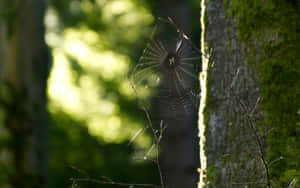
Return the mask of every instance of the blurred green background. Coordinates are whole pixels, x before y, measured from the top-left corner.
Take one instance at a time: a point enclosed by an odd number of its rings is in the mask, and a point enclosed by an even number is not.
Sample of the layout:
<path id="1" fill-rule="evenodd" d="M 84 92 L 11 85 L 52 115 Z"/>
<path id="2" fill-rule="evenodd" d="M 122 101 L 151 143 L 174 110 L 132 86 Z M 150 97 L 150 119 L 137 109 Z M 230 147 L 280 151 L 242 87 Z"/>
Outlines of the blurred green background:
<path id="1" fill-rule="evenodd" d="M 147 2 L 127 0 L 67 1 L 56 0 L 51 2 L 47 11 L 45 21 L 47 27 L 46 40 L 52 50 L 53 58 L 53 66 L 48 82 L 48 94 L 50 101 L 48 105 L 51 115 L 50 141 L 51 145 L 50 169 L 51 181 L 50 187 L 70 187 L 72 183 L 68 178 L 85 176 L 69 168 L 73 166 L 85 171 L 92 177 L 100 180 L 102 175 L 108 177 L 118 182 L 158 183 L 158 176 L 154 164 L 133 160 L 134 155 L 142 155 L 143 151 L 150 147 L 152 143 L 150 136 L 144 134 L 138 137 L 134 143 L 128 146 L 128 142 L 135 133 L 146 124 L 143 113 L 139 108 L 135 100 L 135 96 L 130 87 L 126 74 L 136 62 L 152 29 L 154 17 Z M 79 187 L 95 187 L 95 183 L 78 183 Z M 98 187 L 116 187 L 111 186 L 98 185 Z"/>
<path id="2" fill-rule="evenodd" d="M 131 143 L 131 139 L 138 132 L 147 126 L 145 114 L 139 106 L 134 93 L 127 79 L 127 75 L 137 63 L 150 36 L 158 16 L 172 16 L 180 28 L 190 28 L 184 31 L 191 37 L 193 42 L 198 46 L 200 38 L 200 0 L 164 0 L 160 1 L 146 0 L 0 0 L 0 188 L 17 187 L 35 187 L 31 185 L 44 185 L 48 183 L 50 187 L 74 187 L 70 178 L 86 177 L 83 171 L 93 178 L 100 179 L 104 176 L 118 182 L 159 184 L 159 176 L 156 166 L 149 162 L 135 159 L 144 156 L 153 143 L 151 136 L 146 130 Z M 226 0 L 228 13 L 235 17 L 239 31 L 239 37 L 250 49 L 248 57 L 249 62 L 256 60 L 257 40 L 262 39 L 261 49 L 264 55 L 259 66 L 253 65 L 259 72 L 263 110 L 267 113 L 268 123 L 275 128 L 268 141 L 268 161 L 275 161 L 282 156 L 284 160 L 272 164 L 271 177 L 279 187 L 285 186 L 295 177 L 299 176 L 299 96 L 299 16 L 300 4 L 299 0 L 282 1 L 278 0 L 266 1 Z M 101 185 L 89 182 L 77 182 L 76 187 L 116 187 L 113 185 Z M 140 93 L 140 97 L 147 99 L 150 93 Z M 35 182 L 48 178 L 48 182 Z M 268 35 L 270 42 L 263 42 Z"/>
<path id="3" fill-rule="evenodd" d="M 145 127 L 147 123 L 144 112 L 139 108 L 134 94 L 127 79 L 127 74 L 136 64 L 150 36 L 157 16 L 162 16 L 161 1 L 139 0 L 48 0 L 46 8 L 44 21 L 45 25 L 45 40 L 51 52 L 52 63 L 47 83 L 47 108 L 49 112 L 48 149 L 49 170 L 49 187 L 73 187 L 70 178 L 84 177 L 85 175 L 71 168 L 75 167 L 84 171 L 92 178 L 101 179 L 101 176 L 105 176 L 117 182 L 144 183 L 159 184 L 159 176 L 155 165 L 150 162 L 133 160 L 134 157 L 142 157 L 152 144 L 151 136 L 146 132 L 138 136 L 132 144 L 128 144 L 130 140 L 140 129 Z M 8 36 L 14 28 L 18 11 L 19 1 L 3 1 L 2 8 L 0 5 L 1 18 L 8 26 Z M 198 44 L 199 38 L 199 23 L 200 3 L 196 0 L 184 1 L 190 8 L 192 24 L 194 39 Z M 9 187 L 10 179 L 14 172 L 7 160 L 7 156 L 4 151 L 0 161 L 0 187 Z M 116 187 L 111 185 L 99 185 L 89 182 L 78 182 L 77 187 Z M 4 111 L 3 107 L 0 111 L 1 124 L 4 125 Z M 5 139 L 0 142 L 4 149 L 6 143 Z M 146 94 L 140 97 L 147 97 Z"/>
<path id="4" fill-rule="evenodd" d="M 152 144 L 151 136 L 146 133 L 138 136 L 132 144 L 128 145 L 129 140 L 142 128 L 147 124 L 144 112 L 138 107 L 135 95 L 127 79 L 127 74 L 136 64 L 149 38 L 157 17 L 161 15 L 155 9 L 160 5 L 161 1 L 133 0 L 52 0 L 47 10 L 45 21 L 47 29 L 46 38 L 47 43 L 51 48 L 53 56 L 53 67 L 48 82 L 48 95 L 50 100 L 48 107 L 51 113 L 51 125 L 50 132 L 51 154 L 50 161 L 51 187 L 71 187 L 69 177 L 78 177 L 78 173 L 70 168 L 71 165 L 84 170 L 92 177 L 99 178 L 103 175 L 116 181 L 134 183 L 146 183 L 159 184 L 159 175 L 155 165 L 150 162 L 133 160 L 134 157 L 143 157 Z M 198 42 L 199 30 L 199 2 L 192 0 L 186 2 L 195 15 L 194 33 Z M 80 187 L 91 187 L 91 183 L 79 183 Z"/>

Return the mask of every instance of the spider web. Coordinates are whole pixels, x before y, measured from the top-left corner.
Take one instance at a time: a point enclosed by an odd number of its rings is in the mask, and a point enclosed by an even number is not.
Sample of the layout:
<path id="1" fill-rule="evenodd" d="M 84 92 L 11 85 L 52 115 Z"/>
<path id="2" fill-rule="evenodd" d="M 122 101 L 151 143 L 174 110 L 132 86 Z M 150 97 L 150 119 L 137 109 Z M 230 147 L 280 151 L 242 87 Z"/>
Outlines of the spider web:
<path id="1" fill-rule="evenodd" d="M 171 109 L 175 110 L 182 106 L 185 111 L 189 111 L 192 105 L 198 103 L 192 99 L 198 96 L 199 92 L 199 81 L 198 74 L 200 67 L 200 51 L 185 34 L 179 29 L 171 18 L 164 19 L 160 17 L 152 33 L 151 38 L 137 64 L 130 75 L 130 78 L 138 94 L 151 91 L 154 98 L 159 98 L 161 102 L 166 102 Z"/>

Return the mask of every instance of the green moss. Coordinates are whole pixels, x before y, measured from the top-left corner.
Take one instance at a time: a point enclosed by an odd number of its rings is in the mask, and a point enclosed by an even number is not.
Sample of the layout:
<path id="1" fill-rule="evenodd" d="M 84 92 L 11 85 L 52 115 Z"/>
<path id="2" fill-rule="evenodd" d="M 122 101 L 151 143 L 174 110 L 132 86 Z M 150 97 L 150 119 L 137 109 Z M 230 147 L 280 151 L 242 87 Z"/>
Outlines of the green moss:
<path id="1" fill-rule="evenodd" d="M 215 174 L 220 170 L 216 169 L 218 168 L 214 166 L 207 168 L 207 183 L 208 185 L 213 187 L 217 185 L 218 185 L 216 177 L 220 177 Z"/>
<path id="2" fill-rule="evenodd" d="M 299 116 L 298 112 L 300 108 L 300 55 L 299 51 L 300 47 L 300 2 L 295 0 L 286 1 L 276 0 L 270 0 L 266 1 L 256 0 L 249 1 L 245 0 L 225 0 L 225 6 L 230 10 L 226 12 L 231 16 L 237 19 L 239 37 L 246 45 L 246 51 L 248 62 L 253 66 L 259 77 L 260 88 L 261 92 L 261 106 L 265 113 L 268 126 L 275 128 L 268 138 L 268 160 L 272 161 L 282 156 L 284 159 L 272 165 L 270 172 L 274 186 L 286 187 L 291 180 L 297 176 L 289 172 L 300 171 L 300 150 L 300 133 Z"/>

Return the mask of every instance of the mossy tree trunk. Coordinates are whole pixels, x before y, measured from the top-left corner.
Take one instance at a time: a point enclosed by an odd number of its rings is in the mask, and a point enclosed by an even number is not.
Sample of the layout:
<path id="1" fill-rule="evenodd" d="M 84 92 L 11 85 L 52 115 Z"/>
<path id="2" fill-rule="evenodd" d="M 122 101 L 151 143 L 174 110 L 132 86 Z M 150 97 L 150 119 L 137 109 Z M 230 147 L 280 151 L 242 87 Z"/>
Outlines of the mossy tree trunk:
<path id="1" fill-rule="evenodd" d="M 207 176 L 207 183 L 218 187 L 222 185 L 226 187 L 242 187 L 246 184 L 252 187 L 285 187 L 296 182 L 300 163 L 299 158 L 299 106 L 300 102 L 299 91 L 300 60 L 299 55 L 299 31 L 300 5 L 299 1 L 261 1 L 233 0 L 215 1 L 203 0 L 206 7 L 205 28 L 205 43 L 210 52 L 210 65 L 208 71 L 208 89 L 205 114 L 206 122 L 206 150 L 208 161 Z M 266 147 L 266 138 L 268 143 Z"/>
<path id="2" fill-rule="evenodd" d="M 0 63 L 1 69 L 1 101 L 1 110 L 5 116 L 1 124 L 1 129 L 5 129 L 9 136 L 9 144 L 6 145 L 6 151 L 11 157 L 7 159 L 11 166 L 11 181 L 12 187 L 18 188 L 23 187 L 33 188 L 34 187 L 46 187 L 47 183 L 47 158 L 48 154 L 47 139 L 47 121 L 46 98 L 46 86 L 49 69 L 50 57 L 48 49 L 44 39 L 45 30 L 44 28 L 45 0 L 6 0 L 1 2 L 0 12 L 8 13 L 1 15 L 0 32 L 1 43 L 0 48 L 1 59 Z"/>
<path id="3" fill-rule="evenodd" d="M 207 72 L 207 95 L 206 105 L 204 112 L 205 123 L 206 129 L 205 134 L 206 140 L 205 147 L 205 151 L 207 158 L 206 181 L 206 187 L 258 187 L 264 186 L 268 183 L 267 178 L 267 172 L 264 163 L 266 152 L 266 142 L 260 135 L 264 133 L 267 128 L 264 123 L 263 116 L 258 104 L 260 99 L 258 82 L 255 75 L 246 61 L 246 57 L 244 52 L 245 48 L 243 44 L 238 38 L 238 32 L 235 20 L 227 19 L 223 0 L 217 1 L 204 0 L 204 4 L 206 8 L 203 31 L 205 29 L 204 45 L 209 56 L 209 62 Z"/>

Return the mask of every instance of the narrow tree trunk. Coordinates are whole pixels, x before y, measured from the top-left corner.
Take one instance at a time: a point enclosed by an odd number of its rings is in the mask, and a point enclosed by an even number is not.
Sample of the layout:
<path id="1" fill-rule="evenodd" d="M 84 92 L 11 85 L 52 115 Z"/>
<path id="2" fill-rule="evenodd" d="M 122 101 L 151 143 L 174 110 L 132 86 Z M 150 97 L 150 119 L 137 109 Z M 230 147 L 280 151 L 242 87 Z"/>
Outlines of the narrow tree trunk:
<path id="1" fill-rule="evenodd" d="M 2 9 L 9 9 L 16 5 L 14 14 L 16 18 L 6 18 L 5 23 L 0 26 L 0 30 L 11 29 L 10 33 L 6 32 L 2 32 L 2 43 L 5 43 L 6 48 L 1 50 L 1 87 L 9 94 L 9 98 L 0 98 L 5 111 L 5 127 L 10 133 L 12 145 L 10 149 L 12 157 L 13 170 L 12 184 L 14 188 L 27 187 L 46 187 L 47 181 L 47 123 L 46 100 L 46 85 L 49 69 L 49 52 L 44 40 L 45 29 L 44 28 L 45 1 L 41 0 L 21 0 L 17 1 L 4 1 Z"/>
<path id="2" fill-rule="evenodd" d="M 206 87 L 207 87 L 205 106 L 203 113 L 205 128 L 205 134 L 206 140 L 205 147 L 205 151 L 207 159 L 207 167 L 203 175 L 205 183 L 205 187 L 249 187 L 261 187 L 266 181 L 265 169 L 262 160 L 262 156 L 264 156 L 264 142 L 257 137 L 259 131 L 258 122 L 262 122 L 262 117 L 261 112 L 258 106 L 259 98 L 259 87 L 254 75 L 247 64 L 244 52 L 244 46 L 238 39 L 237 35 L 238 31 L 234 20 L 229 20 L 225 18 L 224 0 L 214 1 L 204 0 L 202 8 L 206 8 L 205 17 L 203 20 L 204 27 L 202 29 L 205 33 L 203 40 L 204 45 L 202 47 L 209 56 Z"/>
<path id="3" fill-rule="evenodd" d="M 157 105 L 160 120 L 161 118 L 167 127 L 163 135 L 163 139 L 161 143 L 161 159 L 160 159 L 165 188 L 195 188 L 197 181 L 197 137 L 196 110 L 193 109 L 191 113 L 187 113 L 183 107 L 183 104 L 178 105 L 176 112 L 171 109 L 169 101 L 173 100 L 172 98 Z M 163 0 L 161 4 L 158 16 L 167 17 L 171 17 L 176 23 L 180 29 L 187 33 L 191 30 L 190 19 L 191 10 L 187 1 L 181 0 L 177 1 Z M 181 101 L 175 97 L 174 100 Z M 176 96 L 176 92 L 172 94 Z"/>
<path id="4" fill-rule="evenodd" d="M 0 88 L 0 146 L 0 156 L 1 176 L 0 187 L 9 187 L 9 179 L 10 177 L 8 172 L 12 171 L 11 164 L 11 157 L 8 149 L 10 137 L 9 133 L 7 129 L 4 124 L 4 117 L 5 109 L 3 108 L 1 100 L 2 96 L 1 87 Z M 6 39 L 7 33 L 7 29 L 3 20 L 0 19 L 0 87 L 3 74 L 3 63 L 6 62 L 7 48 Z M 4 6 L 4 2 L 0 0 L 0 12 L 3 10 Z"/>

